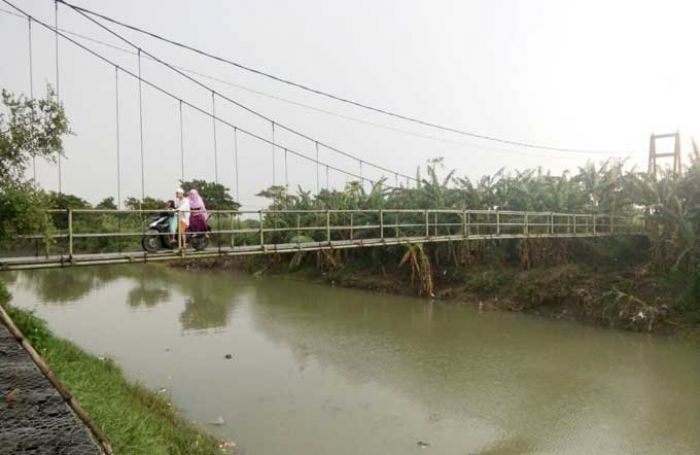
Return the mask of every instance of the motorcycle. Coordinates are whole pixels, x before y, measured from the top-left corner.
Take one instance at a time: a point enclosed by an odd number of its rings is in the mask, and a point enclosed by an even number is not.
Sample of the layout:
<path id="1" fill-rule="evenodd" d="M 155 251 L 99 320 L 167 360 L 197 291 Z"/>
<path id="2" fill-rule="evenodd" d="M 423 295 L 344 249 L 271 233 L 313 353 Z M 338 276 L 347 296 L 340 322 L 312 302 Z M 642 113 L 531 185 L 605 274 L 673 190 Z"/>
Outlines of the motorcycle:
<path id="1" fill-rule="evenodd" d="M 150 253 L 155 253 L 162 249 L 168 249 L 172 250 L 178 248 L 177 234 L 171 234 L 169 228 L 171 217 L 176 215 L 171 212 L 161 212 L 154 217 L 149 225 L 142 238 L 141 243 L 144 250 Z M 192 246 L 196 251 L 202 251 L 206 249 L 209 243 L 208 231 L 212 229 L 207 225 L 205 231 L 200 230 L 194 231 L 189 228 L 185 232 L 187 246 Z"/>

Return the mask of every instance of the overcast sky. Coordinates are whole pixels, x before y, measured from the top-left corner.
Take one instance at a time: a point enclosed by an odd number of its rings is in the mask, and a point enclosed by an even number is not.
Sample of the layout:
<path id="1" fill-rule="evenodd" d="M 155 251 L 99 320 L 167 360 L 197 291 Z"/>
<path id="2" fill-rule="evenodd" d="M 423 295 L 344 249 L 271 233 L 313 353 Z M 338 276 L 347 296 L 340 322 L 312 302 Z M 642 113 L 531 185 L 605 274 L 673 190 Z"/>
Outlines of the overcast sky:
<path id="1" fill-rule="evenodd" d="M 639 167 L 646 168 L 649 134 L 679 130 L 685 137 L 700 136 L 700 65 L 697 51 L 700 5 L 690 1 L 628 1 L 458 0 L 252 1 L 76 1 L 75 3 L 244 64 L 360 102 L 453 127 L 512 140 L 570 148 L 617 151 Z M 608 156 L 546 151 L 499 145 L 419 126 L 339 103 L 206 59 L 122 29 L 117 31 L 168 62 L 251 89 L 352 118 L 343 118 L 285 102 L 231 85 L 194 76 L 226 95 L 312 137 L 387 168 L 412 175 L 428 158 L 445 157 L 446 168 L 473 178 L 505 166 L 511 170 L 539 166 L 557 173 Z M 63 40 L 59 46 L 60 94 L 76 134 L 65 142 L 67 158 L 63 166 L 63 189 L 94 202 L 116 194 L 115 69 Z M 178 102 L 143 86 L 145 193 L 167 199 L 176 187 L 181 174 Z M 122 198 L 141 195 L 141 186 L 137 82 L 122 72 L 119 81 Z M 29 90 L 27 21 L 0 11 L 0 87 L 26 94 Z M 239 134 L 239 198 L 251 209 L 264 204 L 253 194 L 273 183 L 272 147 Z M 211 118 L 184 108 L 185 178 L 215 179 L 214 148 Z M 143 58 L 142 76 L 196 105 L 211 110 L 211 94 Z M 33 29 L 34 93 L 44 93 L 46 83 L 55 84 L 55 57 L 53 35 L 34 23 Z M 217 124 L 218 178 L 235 192 L 233 129 Z M 59 6 L 59 27 L 126 48 L 130 48 L 66 7 Z M 269 139 L 271 125 L 218 98 L 216 112 L 223 119 Z M 316 189 L 316 165 L 288 155 L 288 183 Z M 138 59 L 133 54 L 75 38 L 125 68 L 136 71 Z M 39 19 L 53 24 L 53 0 L 12 0 Z M 276 129 L 279 144 L 314 157 L 314 144 Z M 359 174 L 359 163 L 321 149 L 320 160 Z M 38 178 L 44 188 L 57 189 L 56 167 L 40 162 Z M 279 148 L 276 155 L 275 183 L 285 183 L 284 152 Z M 331 170 L 329 184 L 340 189 L 349 178 Z M 382 174 L 364 164 L 362 174 L 375 180 Z M 326 171 L 321 168 L 320 185 L 326 187 Z"/>

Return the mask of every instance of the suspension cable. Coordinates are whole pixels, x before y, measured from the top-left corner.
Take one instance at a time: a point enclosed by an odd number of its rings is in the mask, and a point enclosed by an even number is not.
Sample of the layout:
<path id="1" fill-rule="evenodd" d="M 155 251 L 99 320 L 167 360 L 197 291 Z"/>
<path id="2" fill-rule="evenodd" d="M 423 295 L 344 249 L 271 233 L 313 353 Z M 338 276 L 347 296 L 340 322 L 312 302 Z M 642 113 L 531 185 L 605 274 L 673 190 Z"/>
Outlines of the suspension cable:
<path id="1" fill-rule="evenodd" d="M 239 175 L 238 152 L 238 128 L 234 126 L 234 158 L 235 180 L 236 202 L 240 204 L 239 181 Z"/>
<path id="2" fill-rule="evenodd" d="M 124 68 L 90 48 L 75 40 L 60 31 L 56 31 L 60 37 L 86 52 L 101 61 L 113 67 L 119 67 L 121 72 L 130 76 L 139 81 L 139 85 L 142 83 L 150 87 L 160 93 L 177 101 L 181 101 L 185 106 L 200 113 L 205 116 L 212 117 L 211 112 L 192 103 L 180 98 L 176 95 L 151 81 L 143 78 L 138 74 Z M 257 134 L 242 128 L 225 119 L 216 116 L 218 122 L 232 129 L 236 129 L 250 137 L 272 146 L 273 142 Z M 16 6 L 7 0 L 0 0 L 13 8 L 25 16 L 32 17 L 33 22 L 49 30 L 54 31 L 54 28 L 50 26 Z M 350 177 L 359 178 L 359 176 L 351 171 L 323 162 L 319 163 L 328 168 L 346 175 Z M 314 162 L 314 159 L 298 151 L 288 148 L 289 153 L 307 161 Z"/>
<path id="3" fill-rule="evenodd" d="M 116 167 L 117 175 L 117 208 L 121 210 L 121 188 L 120 165 L 120 124 L 119 101 L 119 68 L 115 67 L 115 108 L 116 129 L 116 151 L 117 169 Z"/>
<path id="4" fill-rule="evenodd" d="M 181 172 L 181 183 L 184 182 L 185 176 L 184 171 L 185 167 L 184 148 L 184 141 L 183 118 L 183 107 L 182 102 L 183 101 L 179 100 L 179 118 L 180 140 L 180 150 Z"/>
<path id="5" fill-rule="evenodd" d="M 63 4 L 72 9 L 89 21 L 95 24 L 120 40 L 131 46 L 165 67 L 195 84 L 208 91 L 215 91 L 218 96 L 226 101 L 235 105 L 258 117 L 271 123 L 275 123 L 278 127 L 305 139 L 312 142 L 317 140 L 299 131 L 280 123 L 269 117 L 215 90 L 210 86 L 187 74 L 175 66 L 157 57 L 153 54 L 141 48 L 134 43 L 92 17 L 81 8 L 61 0 L 54 0 Z M 352 159 L 358 160 L 358 157 L 328 144 L 322 144 L 328 149 Z M 394 171 L 383 166 L 367 162 L 367 164 L 377 169 L 387 173 L 393 173 Z M 13 6 L 8 0 L 2 0 L 6 3 Z M 411 177 L 404 174 L 407 178 Z"/>
<path id="6" fill-rule="evenodd" d="M 276 182 L 275 171 L 276 164 L 275 163 L 275 123 L 274 120 L 271 124 L 271 135 L 272 141 L 271 139 L 272 161 L 272 186 L 275 186 Z"/>
<path id="7" fill-rule="evenodd" d="M 142 204 L 145 200 L 145 179 L 144 158 L 143 123 L 142 93 L 141 60 L 141 53 L 140 48 L 137 55 L 138 61 L 138 91 L 139 113 L 140 142 L 140 153 L 141 175 L 141 192 L 142 198 L 141 197 Z"/>
<path id="8" fill-rule="evenodd" d="M 54 11 L 55 51 L 55 72 L 56 94 L 57 101 L 60 102 L 59 56 L 58 15 L 58 0 L 54 0 Z M 60 149 L 57 154 L 58 189 L 59 197 L 62 193 L 62 152 Z"/>
<path id="9" fill-rule="evenodd" d="M 212 91 L 212 118 L 213 136 L 213 140 L 215 176 L 215 183 L 219 184 L 218 169 L 218 157 L 217 148 L 216 125 L 216 110 L 215 97 L 216 95 L 214 91 Z"/>
<path id="10" fill-rule="evenodd" d="M 29 78 L 30 98 L 32 103 L 31 116 L 32 125 L 30 129 L 30 144 L 32 159 L 33 187 L 36 191 L 37 185 L 36 160 L 36 152 L 34 136 L 35 115 L 34 108 L 33 72 L 32 34 L 32 20 L 30 16 L 28 19 L 28 34 Z"/>
<path id="11" fill-rule="evenodd" d="M 503 149 L 479 145 L 472 143 L 457 141 L 409 130 L 378 123 L 320 108 L 255 89 L 185 67 L 172 65 L 177 68 L 188 73 L 202 77 L 209 80 L 282 102 L 354 122 L 416 137 L 453 145 L 461 146 L 463 145 L 476 147 L 480 150 L 511 155 L 516 153 L 520 156 L 528 156 L 561 159 L 569 159 L 565 156 L 560 154 L 541 154 L 524 151 Z M 109 43 L 65 28 L 59 28 L 59 30 L 69 35 L 125 53 L 136 55 L 136 52 Z M 1 8 L 0 12 L 22 19 L 26 16 Z M 594 153 L 608 154 L 613 152 L 600 151 Z M 586 154 L 591 154 L 595 151 L 585 151 Z"/>
<path id="12" fill-rule="evenodd" d="M 315 144 L 316 158 L 316 194 L 318 195 L 320 192 L 320 187 L 319 166 L 319 144 L 316 140 Z"/>
<path id="13" fill-rule="evenodd" d="M 110 17 L 82 7 L 71 4 L 63 0 L 56 0 L 84 15 L 88 14 L 112 23 L 209 58 L 238 68 L 300 89 L 309 92 L 364 109 L 424 126 L 474 138 L 511 145 L 545 150 L 578 153 L 623 154 L 622 151 L 588 150 L 582 149 L 558 147 L 522 142 L 476 133 L 431 122 L 369 105 L 336 95 L 262 71 L 210 53 L 126 23 L 117 20 Z M 409 176 L 410 179 L 415 180 L 415 178 Z"/>

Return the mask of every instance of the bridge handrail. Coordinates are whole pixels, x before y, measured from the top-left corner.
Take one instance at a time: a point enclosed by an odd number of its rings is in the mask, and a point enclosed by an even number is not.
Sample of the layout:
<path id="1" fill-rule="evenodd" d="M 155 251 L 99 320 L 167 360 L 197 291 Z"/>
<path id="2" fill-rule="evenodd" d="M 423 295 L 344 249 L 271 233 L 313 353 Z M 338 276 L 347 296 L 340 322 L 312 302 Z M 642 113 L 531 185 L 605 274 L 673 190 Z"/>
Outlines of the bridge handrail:
<path id="1" fill-rule="evenodd" d="M 595 216 L 601 218 L 628 218 L 643 215 L 611 215 L 603 212 L 597 213 L 575 213 L 544 211 L 528 211 L 485 209 L 405 209 L 393 208 L 371 209 L 331 209 L 320 208 L 316 209 L 271 209 L 249 210 L 206 210 L 211 214 L 235 214 L 233 215 L 266 213 L 273 214 L 319 213 L 377 213 L 381 212 L 390 213 L 429 213 L 478 214 L 490 214 L 540 216 L 590 217 Z M 59 209 L 46 209 L 46 213 L 64 214 L 70 212 L 77 214 L 82 213 L 147 214 L 157 214 L 170 210 L 165 208 L 159 209 L 110 209 L 88 208 L 64 208 Z M 190 210 L 187 212 L 196 212 L 196 210 Z"/>
<path id="2" fill-rule="evenodd" d="M 345 248 L 354 246 L 409 243 L 416 241 L 453 241 L 477 239 L 545 237 L 593 237 L 607 235 L 641 233 L 645 227 L 644 214 L 570 213 L 549 211 L 478 209 L 416 209 L 394 208 L 368 209 L 282 209 L 273 208 L 257 210 L 209 210 L 212 241 L 218 252 L 229 251 L 233 254 L 262 253 L 271 250 L 276 252 L 280 245 L 301 245 L 306 243 L 331 247 Z M 61 216 L 56 221 L 55 230 L 47 235 L 20 235 L 13 237 L 23 242 L 35 241 L 33 248 L 31 243 L 18 243 L 16 252 L 32 248 L 39 255 L 38 241 L 49 238 L 70 261 L 74 256 L 74 250 L 98 256 L 117 249 L 132 254 L 140 251 L 140 244 L 128 239 L 142 237 L 149 224 L 146 215 L 163 213 L 169 209 L 104 209 L 79 208 L 75 209 L 48 209 L 48 213 Z M 91 223 L 89 216 L 116 215 L 110 222 Z M 89 242 L 88 239 L 100 239 L 114 238 L 114 242 Z M 8 253 L 0 253 L 0 269 L 4 260 Z M 168 232 L 153 235 L 168 236 Z"/>

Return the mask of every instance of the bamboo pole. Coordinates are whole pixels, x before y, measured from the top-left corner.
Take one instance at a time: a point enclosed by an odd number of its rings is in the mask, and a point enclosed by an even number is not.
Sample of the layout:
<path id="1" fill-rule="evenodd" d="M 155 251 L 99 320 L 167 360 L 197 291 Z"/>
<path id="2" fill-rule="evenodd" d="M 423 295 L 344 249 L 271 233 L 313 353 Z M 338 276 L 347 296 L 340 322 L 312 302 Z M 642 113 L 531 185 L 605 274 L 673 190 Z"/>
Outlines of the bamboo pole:
<path id="1" fill-rule="evenodd" d="M 10 317 L 0 304 L 0 318 L 11 334 L 27 353 L 39 369 L 61 396 L 70 408 L 88 428 L 99 444 L 104 454 L 110 455 L 114 453 L 109 438 L 102 431 L 71 394 L 67 388 L 56 376 L 37 351 L 33 347 L 16 326 Z"/>

